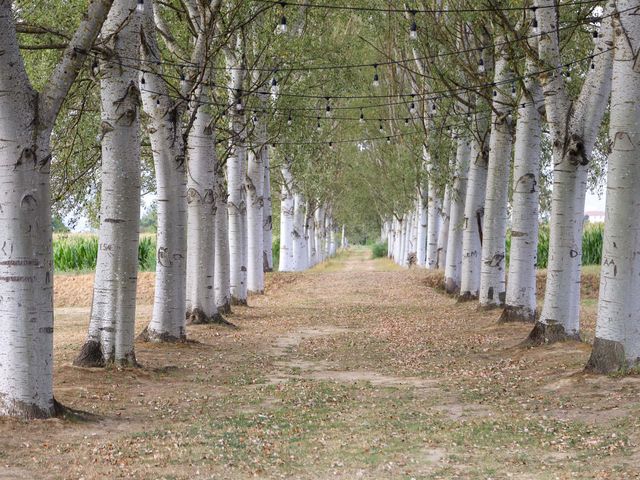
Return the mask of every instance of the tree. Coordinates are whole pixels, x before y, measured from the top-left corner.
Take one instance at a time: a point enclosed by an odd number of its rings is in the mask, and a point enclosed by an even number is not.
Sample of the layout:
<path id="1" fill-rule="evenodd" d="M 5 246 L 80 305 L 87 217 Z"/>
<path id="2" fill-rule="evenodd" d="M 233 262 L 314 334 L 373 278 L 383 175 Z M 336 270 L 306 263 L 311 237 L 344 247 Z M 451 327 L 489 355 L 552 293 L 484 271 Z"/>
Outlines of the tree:
<path id="1" fill-rule="evenodd" d="M 53 361 L 52 235 L 50 205 L 50 187 L 51 134 L 63 101 L 85 60 L 108 14 L 112 2 L 108 0 L 95 0 L 90 3 L 86 15 L 69 41 L 41 93 L 35 90 L 30 81 L 19 48 L 12 0 L 0 0 L 0 91 L 5 92 L 0 97 L 0 175 L 11 188 L 4 189 L 0 195 L 0 229 L 4 238 L 0 274 L 6 281 L 0 282 L 0 295 L 3 299 L 3 327 L 0 339 L 0 414 L 27 418 L 50 417 L 60 410 L 53 397 L 52 369 Z"/>
<path id="2" fill-rule="evenodd" d="M 131 0 L 115 0 L 101 33 L 102 40 L 111 46 L 110 54 L 100 58 L 102 173 L 102 189 L 100 213 L 99 247 L 88 336 L 74 364 L 82 366 L 102 366 L 112 363 L 124 366 L 137 366 L 134 348 L 140 207 L 140 157 L 139 112 L 141 105 L 139 85 L 139 46 L 141 15 L 136 10 L 137 1 Z M 119 60 L 123 58 L 129 59 L 126 64 Z"/>
<path id="3" fill-rule="evenodd" d="M 614 31 L 615 56 L 613 61 L 610 130 L 610 136 L 613 140 L 612 149 L 608 159 L 606 215 L 596 336 L 587 369 L 601 373 L 607 373 L 637 365 L 640 354 L 640 259 L 640 192 L 637 185 L 640 181 L 640 165 L 638 161 L 638 151 L 640 144 L 640 111 L 637 106 L 640 99 L 640 72 L 637 67 L 637 55 L 640 48 L 640 18 L 637 14 L 638 2 L 631 0 L 617 0 L 615 4 Z"/>

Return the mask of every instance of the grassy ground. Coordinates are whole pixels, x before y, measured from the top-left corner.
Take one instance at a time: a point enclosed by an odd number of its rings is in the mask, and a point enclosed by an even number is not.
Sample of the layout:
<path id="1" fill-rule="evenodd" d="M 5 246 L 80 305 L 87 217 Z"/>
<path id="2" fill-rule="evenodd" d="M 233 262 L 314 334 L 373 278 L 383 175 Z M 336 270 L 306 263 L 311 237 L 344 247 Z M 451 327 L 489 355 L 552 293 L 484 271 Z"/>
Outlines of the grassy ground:
<path id="1" fill-rule="evenodd" d="M 385 259 L 371 260 L 369 250 L 353 250 L 309 272 L 269 275 L 267 295 L 250 299 L 250 308 L 237 308 L 230 319 L 241 327 L 237 331 L 207 326 L 189 327 L 189 335 L 196 343 L 169 346 L 137 344 L 138 357 L 144 368 L 133 370 L 98 370 L 74 368 L 70 363 L 84 337 L 89 310 L 79 296 L 91 279 L 66 277 L 56 294 L 55 395 L 66 406 L 92 413 L 91 417 L 28 422 L 0 419 L 0 478 L 83 478 L 198 479 L 203 478 L 400 479 L 546 479 L 637 478 L 639 474 L 640 379 L 590 376 L 581 372 L 590 350 L 589 344 L 575 342 L 529 349 L 518 347 L 531 326 L 496 324 L 499 312 L 478 312 L 473 304 L 459 304 L 430 287 L 430 275 L 422 270 L 402 271 Z M 150 294 L 139 294 L 140 330 L 150 315 Z M 74 283 L 76 296 L 67 296 Z M 149 274 L 140 283 L 153 282 Z"/>

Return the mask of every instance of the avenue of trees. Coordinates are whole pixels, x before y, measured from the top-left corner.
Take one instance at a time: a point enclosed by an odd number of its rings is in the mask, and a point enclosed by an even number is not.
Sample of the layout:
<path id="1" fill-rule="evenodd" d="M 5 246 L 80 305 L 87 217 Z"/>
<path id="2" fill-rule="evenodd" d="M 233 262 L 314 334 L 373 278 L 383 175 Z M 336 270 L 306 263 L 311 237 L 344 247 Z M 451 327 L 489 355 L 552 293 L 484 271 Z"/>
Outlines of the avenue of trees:
<path id="1" fill-rule="evenodd" d="M 384 237 L 389 255 L 399 264 L 442 270 L 447 293 L 485 308 L 502 308 L 502 321 L 531 322 L 530 346 L 579 337 L 581 253 L 585 195 L 589 187 L 607 180 L 607 206 L 597 330 L 588 368 L 599 373 L 635 366 L 640 355 L 640 225 L 639 101 L 640 0 L 512 0 L 508 1 L 418 0 L 403 2 L 356 0 L 336 3 L 257 0 L 0 0 L 0 267 L 0 416 L 50 417 L 64 409 L 53 398 L 53 298 L 52 219 L 86 216 L 98 225 L 99 251 L 87 336 L 74 363 L 86 367 L 136 367 L 135 322 L 141 196 L 153 191 L 157 208 L 157 261 L 153 313 L 139 341 L 184 342 L 187 324 L 229 323 L 228 314 L 265 291 L 265 271 L 302 271 L 334 255 L 351 238 Z M 550 241 L 546 288 L 541 311 L 537 311 L 535 280 L 538 225 L 542 217 L 549 221 Z M 273 244 L 280 254 L 274 266 Z"/>

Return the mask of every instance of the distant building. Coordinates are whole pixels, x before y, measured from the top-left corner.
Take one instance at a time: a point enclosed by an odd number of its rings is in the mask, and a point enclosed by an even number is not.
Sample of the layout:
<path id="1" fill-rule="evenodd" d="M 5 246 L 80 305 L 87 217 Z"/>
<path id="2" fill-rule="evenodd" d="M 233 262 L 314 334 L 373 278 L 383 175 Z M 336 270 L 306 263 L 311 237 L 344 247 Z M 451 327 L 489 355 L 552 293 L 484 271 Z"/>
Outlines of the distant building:
<path id="1" fill-rule="evenodd" d="M 605 220 L 605 212 L 603 211 L 586 211 L 585 214 L 585 221 L 587 221 L 593 223 L 603 223 Z"/>

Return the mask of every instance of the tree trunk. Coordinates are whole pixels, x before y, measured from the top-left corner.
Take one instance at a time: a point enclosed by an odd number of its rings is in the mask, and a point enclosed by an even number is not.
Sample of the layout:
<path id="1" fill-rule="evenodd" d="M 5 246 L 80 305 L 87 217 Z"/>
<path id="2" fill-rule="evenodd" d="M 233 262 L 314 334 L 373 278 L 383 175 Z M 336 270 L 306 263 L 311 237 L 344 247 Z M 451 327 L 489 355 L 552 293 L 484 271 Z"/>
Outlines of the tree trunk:
<path id="1" fill-rule="evenodd" d="M 501 321 L 515 321 L 534 322 L 536 313 L 536 267 L 538 236 L 539 192 L 538 188 L 540 169 L 541 143 L 541 117 L 538 110 L 543 102 L 541 91 L 536 79 L 531 75 L 525 81 L 524 106 L 520 109 L 516 127 L 513 186 L 511 240 L 510 259 L 506 298 L 506 305 L 501 317 Z M 531 73 L 537 70 L 536 64 L 531 60 L 527 60 L 527 72 Z"/>
<path id="2" fill-rule="evenodd" d="M 511 76 L 506 58 L 503 53 L 496 61 L 494 81 L 495 85 L 493 107 L 489 153 L 483 234 L 481 271 L 479 301 L 481 307 L 490 308 L 501 307 L 505 304 L 506 290 L 506 238 L 508 215 L 508 189 L 513 144 L 511 131 L 512 127 L 510 117 L 509 96 L 505 91 L 505 87 Z"/>
<path id="3" fill-rule="evenodd" d="M 545 296 L 542 312 L 527 341 L 532 344 L 539 344 L 579 337 L 580 277 L 580 271 L 584 201 L 586 190 L 587 167 L 606 108 L 611 86 L 612 53 L 608 49 L 613 37 L 610 19 L 611 4 L 605 8 L 600 35 L 595 42 L 595 52 L 599 54 L 593 58 L 594 68 L 589 70 L 577 101 L 572 106 L 563 82 L 562 73 L 555 68 L 540 78 L 545 98 L 545 108 L 554 146 L 553 151 L 554 167 L 549 255 Z M 560 65 L 560 52 L 556 33 L 557 21 L 555 9 L 546 7 L 554 5 L 552 0 L 543 0 L 538 6 L 539 22 L 543 31 L 553 32 L 539 38 L 539 51 L 541 60 L 548 65 Z"/>
<path id="4" fill-rule="evenodd" d="M 484 201 L 486 189 L 488 152 L 483 150 L 479 142 L 475 138 L 472 143 L 471 154 L 472 162 L 470 166 L 465 203 L 463 226 L 463 237 L 460 288 L 460 300 L 471 300 L 477 298 L 480 286 L 480 265 L 482 242 L 481 238 L 482 232 L 482 223 L 484 215 Z"/>
<path id="5" fill-rule="evenodd" d="M 263 237 L 264 225 L 263 216 L 264 200 L 263 196 L 264 190 L 264 156 L 262 150 L 267 148 L 264 142 L 266 135 L 266 129 L 263 136 L 262 132 L 258 133 L 260 145 L 257 152 L 249 150 L 247 173 L 245 180 L 245 186 L 247 193 L 247 287 L 250 293 L 264 294 L 264 252 Z M 257 130 L 261 130 L 266 127 L 259 125 Z M 259 119 L 261 125 L 264 119 Z"/>
<path id="6" fill-rule="evenodd" d="M 284 164 L 281 168 L 283 179 L 281 194 L 280 231 L 280 244 L 279 271 L 293 271 L 293 244 L 294 240 L 293 233 L 294 202 L 293 191 L 293 179 L 288 164 Z"/>
<path id="7" fill-rule="evenodd" d="M 216 183 L 217 162 L 212 117 L 206 110 L 206 106 L 200 106 L 197 110 L 189 133 L 188 144 L 188 167 L 187 194 L 188 216 L 187 249 L 187 276 L 186 315 L 189 322 L 196 324 L 219 323 L 223 321 L 218 311 L 215 296 L 215 223 L 216 211 L 214 187 Z"/>
<path id="8" fill-rule="evenodd" d="M 428 198 L 427 215 L 428 215 L 427 226 L 426 268 L 433 269 L 437 268 L 437 258 L 438 238 L 440 226 L 440 209 L 441 205 L 432 171 L 431 159 L 426 147 L 423 147 L 423 154 L 428 170 Z"/>
<path id="9" fill-rule="evenodd" d="M 171 100 L 160 70 L 143 74 L 144 84 L 141 89 L 144 110 L 149 117 L 148 131 L 154 162 L 156 176 L 157 208 L 157 229 L 156 270 L 153 315 L 144 337 L 154 341 L 177 341 L 185 338 L 185 314 L 184 310 L 186 286 L 186 224 L 187 220 L 186 203 L 185 146 L 182 138 L 180 116 L 178 106 Z M 151 8 L 146 8 L 144 20 L 142 55 L 147 65 L 154 65 L 160 58 L 155 36 L 155 25 Z"/>
<path id="10" fill-rule="evenodd" d="M 215 207 L 215 250 L 214 285 L 216 306 L 220 314 L 231 314 L 230 270 L 229 243 L 228 222 L 228 206 L 227 202 L 228 194 L 222 166 L 218 164 L 216 174 Z"/>
<path id="11" fill-rule="evenodd" d="M 446 255 L 450 223 L 451 195 L 451 188 L 447 185 L 445 191 L 441 215 L 442 217 L 442 222 L 438 237 L 437 262 L 437 268 L 444 270 L 446 269 Z"/>
<path id="12" fill-rule="evenodd" d="M 417 265 L 422 267 L 426 266 L 426 245 L 427 239 L 428 211 L 428 196 L 427 196 L 424 188 L 420 187 L 417 189 L 418 223 L 416 254 Z"/>
<path id="13" fill-rule="evenodd" d="M 102 153 L 101 190 L 99 245 L 88 338 L 74 364 L 88 366 L 99 366 L 110 363 L 127 366 L 136 366 L 134 350 L 140 202 L 140 156 L 139 115 L 140 99 L 138 71 L 140 48 L 140 18 L 135 13 L 136 2 L 132 0 L 116 0 L 103 28 L 102 36 L 109 39 L 114 57 L 100 62 Z M 125 66 L 119 64 L 117 58 L 129 58 Z"/>
<path id="14" fill-rule="evenodd" d="M 273 271 L 273 242 L 272 203 L 271 195 L 270 172 L 270 155 L 268 146 L 262 149 L 264 170 L 263 219 L 263 232 L 264 272 L 269 272 Z"/>
<path id="15" fill-rule="evenodd" d="M 471 145 L 470 141 L 459 134 L 457 146 L 455 174 L 451 196 L 451 200 L 448 241 L 447 245 L 445 275 L 445 289 L 447 293 L 458 295 L 460 291 L 462 251 L 463 226 L 464 220 L 465 202 L 467 190 L 467 180 L 471 151 Z"/>
<path id="16" fill-rule="evenodd" d="M 308 261 L 307 242 L 305 236 L 305 224 L 306 218 L 304 197 L 299 193 L 295 193 L 294 196 L 293 233 L 293 259 L 294 271 L 305 271 L 308 267 Z"/>
<path id="17" fill-rule="evenodd" d="M 640 101 L 640 71 L 637 67 L 637 53 L 640 48 L 640 18 L 633 11 L 633 6 L 637 7 L 637 1 L 627 0 L 617 0 L 616 4 L 620 17 L 614 18 L 615 38 L 615 56 L 613 66 L 610 129 L 610 136 L 613 140 L 612 150 L 608 158 L 607 191 L 605 226 L 596 336 L 587 369 L 600 373 L 607 373 L 637 365 L 640 358 L 640 257 L 640 182 L 640 165 L 638 161 L 640 145 L 640 111 L 637 106 Z"/>
<path id="18" fill-rule="evenodd" d="M 0 1 L 0 98 L 0 176 L 5 187 L 0 193 L 0 229 L 3 238 L 0 259 L 0 297 L 2 301 L 3 327 L 0 333 L 0 415 L 27 418 L 47 418 L 61 411 L 53 396 L 53 271 L 50 190 L 50 135 L 61 105 L 104 21 L 111 6 L 111 1 L 94 0 L 89 6 L 86 14 L 40 95 L 32 88 L 19 50 L 11 2 Z"/>

